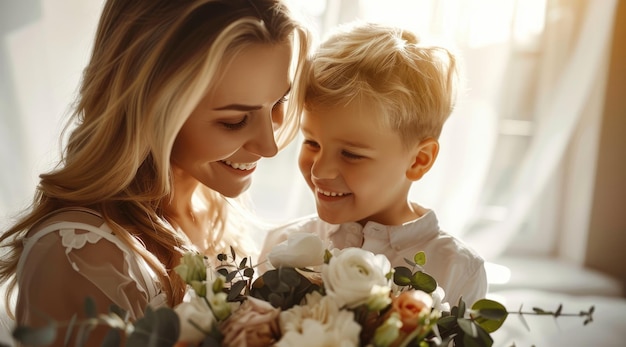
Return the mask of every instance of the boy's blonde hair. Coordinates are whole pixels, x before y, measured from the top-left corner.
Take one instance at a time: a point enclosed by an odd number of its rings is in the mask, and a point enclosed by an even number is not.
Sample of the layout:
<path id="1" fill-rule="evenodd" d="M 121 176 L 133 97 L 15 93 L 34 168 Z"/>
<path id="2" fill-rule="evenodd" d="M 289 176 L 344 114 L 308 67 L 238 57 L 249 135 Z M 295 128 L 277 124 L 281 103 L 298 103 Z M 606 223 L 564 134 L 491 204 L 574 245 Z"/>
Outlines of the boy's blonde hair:
<path id="1" fill-rule="evenodd" d="M 302 101 L 306 110 L 313 110 L 346 105 L 354 101 L 362 103 L 382 113 L 380 118 L 383 123 L 399 133 L 404 144 L 408 146 L 429 137 L 438 139 L 444 123 L 452 111 L 456 92 L 456 59 L 450 51 L 443 47 L 424 45 L 415 34 L 405 29 L 379 24 L 358 22 L 342 27 L 321 44 L 313 58 L 310 68 L 301 81 L 303 94 Z"/>

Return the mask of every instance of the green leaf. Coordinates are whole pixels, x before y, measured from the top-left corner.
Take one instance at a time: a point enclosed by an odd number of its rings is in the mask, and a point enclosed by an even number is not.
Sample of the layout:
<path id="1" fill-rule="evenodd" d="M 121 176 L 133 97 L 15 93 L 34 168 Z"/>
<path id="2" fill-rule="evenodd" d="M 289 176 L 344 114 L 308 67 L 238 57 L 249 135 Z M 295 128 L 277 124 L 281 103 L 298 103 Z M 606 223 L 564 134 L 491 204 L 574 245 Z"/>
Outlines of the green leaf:
<path id="1" fill-rule="evenodd" d="M 327 249 L 325 249 L 324 256 L 324 264 L 328 264 L 330 260 L 332 257 L 332 253 Z"/>
<path id="2" fill-rule="evenodd" d="M 405 267 L 396 267 L 393 275 L 393 279 L 394 283 L 400 286 L 406 286 L 411 285 L 411 279 L 412 275 L 411 270 Z"/>
<path id="3" fill-rule="evenodd" d="M 418 271 L 412 275 L 411 280 L 411 284 L 415 289 L 424 291 L 429 294 L 436 290 L 437 286 L 436 280 L 431 276 L 426 273 L 421 271 Z"/>
<path id="4" fill-rule="evenodd" d="M 48 345 L 52 343 L 56 339 L 57 331 L 57 325 L 55 321 L 50 320 L 47 325 L 40 328 L 34 328 L 26 326 L 19 326 L 13 330 L 13 337 L 18 341 L 25 345 L 40 346 Z"/>
<path id="5" fill-rule="evenodd" d="M 226 279 L 225 280 L 227 283 L 232 281 L 236 276 L 238 272 L 238 270 L 233 270 L 235 271 L 232 271 L 226 275 Z"/>
<path id="6" fill-rule="evenodd" d="M 493 332 L 500 328 L 508 316 L 508 310 L 499 302 L 487 299 L 480 299 L 472 305 L 472 310 L 477 313 L 472 315 L 478 325 L 479 325 L 489 333 Z"/>
<path id="7" fill-rule="evenodd" d="M 125 320 L 127 315 L 127 311 L 120 307 L 114 304 L 111 304 L 109 308 L 109 312 L 114 314 L 121 318 L 121 319 Z"/>
<path id="8" fill-rule="evenodd" d="M 168 347 L 174 345 L 178 338 L 180 331 L 180 323 L 179 318 L 172 308 L 162 307 L 156 310 L 156 311 L 149 306 L 147 306 L 144 316 L 135 322 L 135 328 L 127 340 L 127 347 L 143 346 L 156 347 Z"/>
<path id="9" fill-rule="evenodd" d="M 424 266 L 426 262 L 426 256 L 425 252 L 421 251 L 417 253 L 416 253 L 414 257 L 414 261 L 417 265 L 422 266 Z"/>
<path id="10" fill-rule="evenodd" d="M 246 281 L 238 281 L 234 283 L 233 283 L 229 293 L 228 292 L 227 300 L 230 301 L 234 301 L 241 293 L 246 284 Z"/>
<path id="11" fill-rule="evenodd" d="M 86 315 L 89 318 L 96 318 L 97 316 L 97 312 L 96 305 L 94 299 L 90 297 L 86 297 L 84 303 L 84 307 Z"/>
<path id="12" fill-rule="evenodd" d="M 233 261 L 233 263 L 236 259 L 236 253 L 233 247 L 231 246 L 230 245 L 230 250 Z"/>
<path id="13" fill-rule="evenodd" d="M 239 265 L 239 269 L 242 269 L 246 267 L 247 262 L 248 258 L 246 257 L 244 257 L 241 261 Z"/>
<path id="14" fill-rule="evenodd" d="M 121 346 L 121 334 L 120 330 L 116 329 L 110 329 L 105 336 L 103 341 L 101 345 L 101 347 L 116 347 Z"/>
<path id="15" fill-rule="evenodd" d="M 478 336 L 478 334 L 476 326 L 471 320 L 463 318 L 458 318 L 457 321 L 459 326 L 465 333 L 465 334 L 469 335 L 474 338 Z"/>
<path id="16" fill-rule="evenodd" d="M 255 270 L 253 268 L 247 267 L 249 268 L 245 268 L 243 272 L 244 276 L 248 278 L 252 278 L 254 276 Z"/>
<path id="17" fill-rule="evenodd" d="M 458 311 L 456 313 L 457 317 L 460 318 L 464 318 L 465 316 L 466 308 L 466 304 L 461 296 L 459 299 L 458 307 Z"/>
<path id="18" fill-rule="evenodd" d="M 67 328 L 64 340 L 64 346 L 68 346 L 70 341 L 73 330 L 74 329 L 77 317 L 77 314 L 74 314 L 70 320 L 70 321 L 68 324 L 68 328 Z"/>
<path id="19" fill-rule="evenodd" d="M 463 347 L 489 347 L 493 345 L 493 340 L 489 334 L 483 329 L 479 326 L 475 324 L 471 324 L 476 328 L 476 336 L 472 336 L 465 334 L 463 337 Z"/>

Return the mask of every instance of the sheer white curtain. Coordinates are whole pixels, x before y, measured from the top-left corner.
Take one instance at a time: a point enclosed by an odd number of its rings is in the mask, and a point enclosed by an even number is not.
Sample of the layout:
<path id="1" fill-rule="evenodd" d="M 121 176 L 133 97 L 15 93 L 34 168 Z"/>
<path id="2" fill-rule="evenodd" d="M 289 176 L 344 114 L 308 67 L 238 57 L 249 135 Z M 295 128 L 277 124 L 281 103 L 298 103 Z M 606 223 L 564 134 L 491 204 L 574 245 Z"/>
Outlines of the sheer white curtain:
<path id="1" fill-rule="evenodd" d="M 355 19 L 363 19 L 401 25 L 416 31 L 424 37 L 447 44 L 459 53 L 465 85 L 454 112 L 445 126 L 441 139 L 441 152 L 433 169 L 412 188 L 411 199 L 437 211 L 443 229 L 463 238 L 489 260 L 507 251 L 558 256 L 581 264 L 586 240 L 593 180 L 599 127 L 600 122 L 608 52 L 616 1 L 502 0 L 390 1 L 358 0 L 292 1 L 296 6 L 313 8 L 312 19 L 321 37 L 334 25 Z M 268 173 L 268 181 L 257 180 L 251 190 L 260 214 L 279 221 L 314 211 L 311 195 L 303 184 L 296 167 L 297 149 L 292 148 L 261 168 Z"/>
<path id="2" fill-rule="evenodd" d="M 589 199 L 594 172 L 593 167 L 601 107 L 607 52 L 616 0 L 470 0 L 375 1 L 371 0 L 288 0 L 321 37 L 334 25 L 359 18 L 402 25 L 454 48 L 461 58 L 464 86 L 455 111 L 443 129 L 440 155 L 434 167 L 412 190 L 412 199 L 438 213 L 443 229 L 466 239 L 489 259 L 508 249 L 569 255 L 584 247 Z M 30 200 L 40 172 L 50 168 L 58 156 L 58 135 L 87 59 L 103 0 L 25 0 L 0 3 L 0 162 L 0 227 L 9 222 L 7 218 L 25 206 Z M 261 162 L 250 193 L 258 214 L 269 222 L 278 223 L 315 211 L 312 197 L 299 173 L 296 162 L 299 144 L 298 139 L 277 157 Z M 565 228 L 569 237 L 560 237 Z"/>

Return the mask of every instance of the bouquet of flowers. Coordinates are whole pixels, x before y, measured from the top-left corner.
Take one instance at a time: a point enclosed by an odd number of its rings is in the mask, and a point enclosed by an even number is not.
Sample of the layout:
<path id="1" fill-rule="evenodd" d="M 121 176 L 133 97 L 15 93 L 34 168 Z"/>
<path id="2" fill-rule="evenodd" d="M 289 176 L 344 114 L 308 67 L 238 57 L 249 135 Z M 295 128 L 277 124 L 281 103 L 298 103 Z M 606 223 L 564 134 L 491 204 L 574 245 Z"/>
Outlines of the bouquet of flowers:
<path id="1" fill-rule="evenodd" d="M 188 300 L 175 308 L 181 320 L 181 332 L 178 345 L 205 346 L 357 346 L 393 347 L 416 346 L 491 346 L 493 341 L 490 335 L 502 325 L 509 313 L 504 306 L 494 300 L 482 299 L 467 308 L 462 299 L 453 308 L 444 300 L 445 294 L 434 278 L 423 271 L 427 256 L 421 251 L 412 259 L 406 259 L 407 266 L 391 268 L 388 258 L 357 248 L 327 250 L 317 236 L 306 233 L 293 233 L 286 242 L 275 247 L 267 258 L 274 268 L 254 279 L 254 268 L 247 265 L 247 257 L 238 262 L 234 254 L 218 256 L 223 266 L 205 271 L 201 255 L 187 255 L 176 270 L 193 289 Z M 562 315 L 560 306 L 556 312 L 546 311 L 536 308 L 532 314 Z M 589 312 L 584 312 L 587 317 L 585 324 L 591 321 L 592 307 Z"/>
<path id="2" fill-rule="evenodd" d="M 518 313 L 523 322 L 523 314 L 585 316 L 584 325 L 592 321 L 593 307 L 577 314 L 562 314 L 560 305 L 556 311 L 547 311 L 537 308 L 530 312 L 508 312 L 504 306 L 493 300 L 481 299 L 468 308 L 462 299 L 453 308 L 445 300 L 445 294 L 434 278 L 423 271 L 427 256 L 421 251 L 412 259 L 406 259 L 407 265 L 392 269 L 388 258 L 357 248 L 327 250 L 317 236 L 306 233 L 294 233 L 286 242 L 275 247 L 267 258 L 274 268 L 258 276 L 248 258 L 237 259 L 235 252 L 217 255 L 221 265 L 216 268 L 209 266 L 205 256 L 193 253 L 185 254 L 175 270 L 189 286 L 184 302 L 173 308 L 147 308 L 144 317 L 135 322 L 123 321 L 124 314 L 114 307 L 108 315 L 92 315 L 91 321 L 79 323 L 78 340 L 97 324 L 106 324 L 113 328 L 102 346 L 119 346 L 124 332 L 126 346 L 205 346 L 209 347 L 316 346 L 418 347 L 435 346 L 490 346 L 494 343 L 490 335 L 499 328 L 510 313 Z M 30 344 L 43 344 L 53 342 L 55 325 L 41 329 L 19 327 L 13 332 L 17 340 Z M 87 299 L 86 308 L 92 306 Z"/>

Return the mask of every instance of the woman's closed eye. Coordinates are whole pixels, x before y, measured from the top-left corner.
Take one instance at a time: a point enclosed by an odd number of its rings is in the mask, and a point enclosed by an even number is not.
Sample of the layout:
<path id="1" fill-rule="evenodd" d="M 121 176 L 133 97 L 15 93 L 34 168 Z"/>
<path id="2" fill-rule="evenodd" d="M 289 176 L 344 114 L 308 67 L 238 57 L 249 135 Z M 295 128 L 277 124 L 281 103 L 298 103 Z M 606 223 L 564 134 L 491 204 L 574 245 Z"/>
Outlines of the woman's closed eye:
<path id="1" fill-rule="evenodd" d="M 305 139 L 303 142 L 303 145 L 308 147 L 312 149 L 319 149 L 319 147 L 320 147 L 318 143 L 312 140 Z"/>
<path id="2" fill-rule="evenodd" d="M 248 121 L 248 115 L 244 115 L 241 119 L 241 120 L 233 122 L 225 121 L 221 121 L 220 124 L 229 130 L 237 130 L 241 129 L 247 125 Z"/>
<path id="3" fill-rule="evenodd" d="M 273 110 L 274 109 L 278 107 L 279 107 L 284 104 L 288 101 L 288 98 L 285 96 L 284 96 L 276 102 L 273 106 Z"/>

